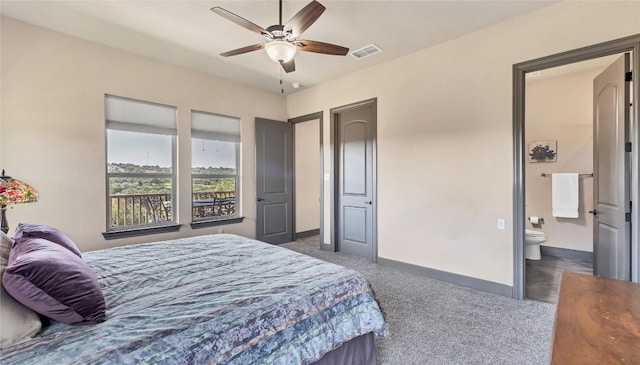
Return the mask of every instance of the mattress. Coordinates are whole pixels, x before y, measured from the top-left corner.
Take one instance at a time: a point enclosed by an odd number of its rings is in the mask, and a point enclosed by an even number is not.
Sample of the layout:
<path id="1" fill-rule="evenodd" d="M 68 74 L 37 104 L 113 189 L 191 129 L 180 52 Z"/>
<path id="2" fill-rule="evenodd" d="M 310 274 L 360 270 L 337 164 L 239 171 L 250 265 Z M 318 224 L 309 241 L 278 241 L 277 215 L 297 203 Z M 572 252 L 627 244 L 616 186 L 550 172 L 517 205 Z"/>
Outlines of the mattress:
<path id="1" fill-rule="evenodd" d="M 355 271 L 303 255 L 284 248 L 237 236 L 218 234 L 122 247 L 84 253 L 83 257 L 95 271 L 104 293 L 107 307 L 107 319 L 104 323 L 89 325 L 71 325 L 53 322 L 36 339 L 0 351 L 1 364 L 307 364 L 319 360 L 327 353 L 360 336 L 371 333 L 385 337 L 387 329 L 381 312 L 368 282 Z"/>

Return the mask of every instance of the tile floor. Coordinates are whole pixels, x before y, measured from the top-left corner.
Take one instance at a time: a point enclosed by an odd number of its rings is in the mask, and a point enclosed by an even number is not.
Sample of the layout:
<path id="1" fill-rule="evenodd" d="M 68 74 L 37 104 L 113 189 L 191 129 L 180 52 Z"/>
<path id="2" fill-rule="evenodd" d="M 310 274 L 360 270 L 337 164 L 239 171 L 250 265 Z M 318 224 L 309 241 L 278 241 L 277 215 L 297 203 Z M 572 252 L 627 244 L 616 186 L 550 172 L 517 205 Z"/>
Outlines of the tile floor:
<path id="1" fill-rule="evenodd" d="M 569 271 L 589 274 L 593 274 L 592 262 L 543 255 L 541 260 L 537 261 L 533 260 L 526 260 L 526 298 L 541 301 L 552 303 L 556 303 L 557 299 L 559 285 L 562 271 Z"/>

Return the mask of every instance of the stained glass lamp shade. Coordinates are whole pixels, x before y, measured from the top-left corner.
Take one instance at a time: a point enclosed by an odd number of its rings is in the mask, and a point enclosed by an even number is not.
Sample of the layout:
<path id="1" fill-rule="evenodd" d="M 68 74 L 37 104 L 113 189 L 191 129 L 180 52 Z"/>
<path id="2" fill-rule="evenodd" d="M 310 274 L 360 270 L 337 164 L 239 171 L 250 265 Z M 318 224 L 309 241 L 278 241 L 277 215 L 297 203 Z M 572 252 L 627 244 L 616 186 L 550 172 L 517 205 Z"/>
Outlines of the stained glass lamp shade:
<path id="1" fill-rule="evenodd" d="M 22 203 L 34 202 L 38 200 L 38 192 L 31 186 L 21 181 L 14 179 L 10 176 L 6 176 L 3 169 L 0 178 L 0 230 L 7 234 L 9 228 L 6 216 L 6 211 L 7 205 Z"/>

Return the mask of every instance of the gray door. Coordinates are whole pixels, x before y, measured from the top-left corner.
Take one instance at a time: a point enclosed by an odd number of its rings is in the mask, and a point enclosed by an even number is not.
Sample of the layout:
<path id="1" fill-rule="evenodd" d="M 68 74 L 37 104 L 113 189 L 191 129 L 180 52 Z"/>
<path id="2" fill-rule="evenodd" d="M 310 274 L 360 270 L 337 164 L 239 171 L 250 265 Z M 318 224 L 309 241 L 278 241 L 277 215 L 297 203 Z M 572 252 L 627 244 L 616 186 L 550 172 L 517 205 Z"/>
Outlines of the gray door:
<path id="1" fill-rule="evenodd" d="M 255 126 L 256 140 L 256 205 L 257 209 L 256 220 L 256 239 L 273 244 L 278 244 L 292 241 L 293 235 L 292 231 L 293 171 L 293 142 L 292 135 L 293 131 L 292 124 L 283 122 L 256 118 Z"/>
<path id="2" fill-rule="evenodd" d="M 630 223 L 626 222 L 625 214 L 630 211 L 629 184 L 630 173 L 629 154 L 625 152 L 626 137 L 629 126 L 629 85 L 625 80 L 625 73 L 629 71 L 629 55 L 625 54 L 594 79 L 594 208 L 592 212 L 594 216 L 594 275 L 630 281 L 631 268 L 630 261 Z"/>
<path id="3" fill-rule="evenodd" d="M 375 133 L 375 105 L 370 103 L 363 106 L 338 112 L 336 119 L 338 150 L 338 182 L 336 218 L 337 222 L 337 247 L 339 251 L 357 255 L 371 260 L 375 259 L 374 250 L 374 231 L 375 227 L 373 182 L 374 178 L 373 148 Z"/>

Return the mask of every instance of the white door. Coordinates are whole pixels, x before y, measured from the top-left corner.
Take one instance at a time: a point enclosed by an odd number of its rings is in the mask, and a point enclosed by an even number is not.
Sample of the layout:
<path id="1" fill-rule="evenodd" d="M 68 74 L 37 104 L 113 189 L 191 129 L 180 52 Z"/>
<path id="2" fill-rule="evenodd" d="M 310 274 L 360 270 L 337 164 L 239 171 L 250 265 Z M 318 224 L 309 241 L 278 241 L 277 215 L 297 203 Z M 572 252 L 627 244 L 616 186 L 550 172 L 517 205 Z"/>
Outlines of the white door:
<path id="1" fill-rule="evenodd" d="M 623 280 L 630 280 L 631 268 L 630 222 L 627 216 L 631 209 L 629 189 L 630 171 L 630 154 L 625 152 L 627 131 L 629 130 L 629 83 L 625 81 L 625 75 L 629 70 L 629 55 L 625 54 L 594 79 L 594 209 L 592 213 L 594 217 L 594 275 Z"/>

